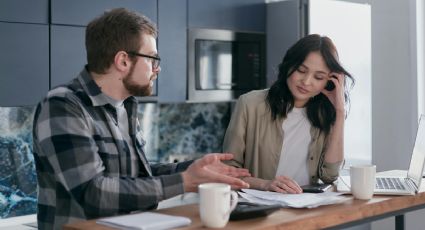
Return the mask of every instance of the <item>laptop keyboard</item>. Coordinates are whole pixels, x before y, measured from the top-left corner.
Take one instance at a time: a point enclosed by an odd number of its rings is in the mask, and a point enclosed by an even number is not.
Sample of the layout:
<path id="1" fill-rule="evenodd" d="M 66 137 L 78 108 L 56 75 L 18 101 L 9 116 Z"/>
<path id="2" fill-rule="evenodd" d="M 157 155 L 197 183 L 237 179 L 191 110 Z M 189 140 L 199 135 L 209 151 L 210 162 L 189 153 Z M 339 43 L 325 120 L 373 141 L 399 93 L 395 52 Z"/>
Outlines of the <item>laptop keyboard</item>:
<path id="1" fill-rule="evenodd" d="M 406 189 L 403 182 L 400 178 L 376 178 L 376 188 L 379 189 L 393 189 L 402 190 L 406 190 Z"/>

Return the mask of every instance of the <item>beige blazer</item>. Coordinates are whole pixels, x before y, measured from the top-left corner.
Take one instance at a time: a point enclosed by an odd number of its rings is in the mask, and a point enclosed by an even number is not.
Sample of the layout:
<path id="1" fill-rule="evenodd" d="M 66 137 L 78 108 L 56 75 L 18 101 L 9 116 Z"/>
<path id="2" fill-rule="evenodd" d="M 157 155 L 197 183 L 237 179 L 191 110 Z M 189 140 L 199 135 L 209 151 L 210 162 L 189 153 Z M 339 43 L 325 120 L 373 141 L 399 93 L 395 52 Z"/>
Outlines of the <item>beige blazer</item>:
<path id="1" fill-rule="evenodd" d="M 233 166 L 248 169 L 252 176 L 269 180 L 275 178 L 281 152 L 284 134 L 282 128 L 283 119 L 272 120 L 271 113 L 266 103 L 265 99 L 269 89 L 252 91 L 243 95 L 239 98 L 236 104 L 228 127 L 225 136 L 223 146 L 223 152 L 234 153 L 234 159 L 225 163 Z M 316 182 L 320 179 L 327 184 L 337 180 L 340 167 L 343 162 L 333 163 L 328 163 L 324 162 L 324 157 L 326 149 L 326 138 L 325 133 L 316 128 L 312 127 L 310 132 L 311 136 L 311 142 L 308 149 L 308 163 L 310 182 Z"/>

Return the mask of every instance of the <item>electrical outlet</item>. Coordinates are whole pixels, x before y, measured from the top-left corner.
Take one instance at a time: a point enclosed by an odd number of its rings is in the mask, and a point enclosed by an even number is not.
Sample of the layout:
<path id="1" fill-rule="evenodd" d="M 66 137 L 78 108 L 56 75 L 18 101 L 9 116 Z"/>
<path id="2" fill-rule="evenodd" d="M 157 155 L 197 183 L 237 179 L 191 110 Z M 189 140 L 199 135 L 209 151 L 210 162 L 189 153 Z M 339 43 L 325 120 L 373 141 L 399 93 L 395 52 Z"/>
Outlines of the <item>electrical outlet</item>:
<path id="1" fill-rule="evenodd" d="M 182 162 L 188 160 L 189 160 L 190 157 L 188 155 L 180 154 L 172 154 L 168 156 L 168 158 L 167 162 L 171 163 L 175 163 Z"/>

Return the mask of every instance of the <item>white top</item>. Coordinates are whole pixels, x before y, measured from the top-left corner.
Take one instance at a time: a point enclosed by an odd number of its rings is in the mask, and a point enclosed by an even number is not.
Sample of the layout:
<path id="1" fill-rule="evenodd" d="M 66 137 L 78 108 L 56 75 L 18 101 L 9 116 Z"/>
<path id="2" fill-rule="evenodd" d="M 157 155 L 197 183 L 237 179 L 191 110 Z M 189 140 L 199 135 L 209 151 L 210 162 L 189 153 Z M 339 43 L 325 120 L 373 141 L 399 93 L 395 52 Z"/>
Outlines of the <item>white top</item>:
<path id="1" fill-rule="evenodd" d="M 138 161 L 139 159 L 136 153 L 136 150 L 134 149 L 133 142 L 129 134 L 129 124 L 128 115 L 124 105 L 124 100 L 119 101 L 109 97 L 107 97 L 109 103 L 115 107 L 117 114 L 117 124 L 119 129 L 122 132 L 116 135 L 121 135 L 121 139 L 125 141 L 125 143 L 123 143 L 129 151 L 130 157 L 132 161 Z M 138 164 L 134 164 L 137 166 L 135 167 L 131 167 L 131 175 L 137 176 L 139 173 L 139 169 Z"/>
<path id="2" fill-rule="evenodd" d="M 311 141 L 311 137 L 310 133 L 311 125 L 306 114 L 305 108 L 294 108 L 287 114 L 287 117 L 282 124 L 283 134 L 283 143 L 279 163 L 277 169 L 276 175 L 286 176 L 296 181 L 300 186 L 303 185 L 309 184 L 309 176 L 307 160 L 308 160 L 308 148 Z"/>

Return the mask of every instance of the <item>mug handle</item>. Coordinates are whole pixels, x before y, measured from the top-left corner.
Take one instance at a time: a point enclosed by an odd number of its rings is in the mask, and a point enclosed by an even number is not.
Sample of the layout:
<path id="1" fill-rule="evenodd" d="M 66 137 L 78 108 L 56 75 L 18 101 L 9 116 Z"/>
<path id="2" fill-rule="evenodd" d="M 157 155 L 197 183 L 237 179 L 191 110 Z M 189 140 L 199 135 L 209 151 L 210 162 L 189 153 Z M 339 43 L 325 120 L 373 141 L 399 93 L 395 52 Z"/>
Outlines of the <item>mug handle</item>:
<path id="1" fill-rule="evenodd" d="M 234 191 L 230 191 L 231 199 L 231 201 L 229 209 L 225 214 L 224 216 L 225 218 L 229 216 L 231 211 L 233 211 L 235 209 L 238 202 L 238 194 Z"/>

